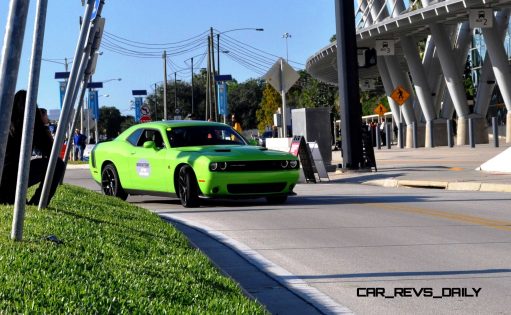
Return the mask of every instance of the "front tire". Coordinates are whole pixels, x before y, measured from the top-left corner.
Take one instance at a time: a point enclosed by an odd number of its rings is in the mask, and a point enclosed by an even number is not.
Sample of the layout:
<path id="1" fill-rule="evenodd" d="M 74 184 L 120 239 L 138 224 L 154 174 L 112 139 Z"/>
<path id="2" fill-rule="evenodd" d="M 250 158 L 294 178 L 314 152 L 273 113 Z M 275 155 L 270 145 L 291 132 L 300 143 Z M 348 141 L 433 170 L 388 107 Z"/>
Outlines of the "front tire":
<path id="1" fill-rule="evenodd" d="M 127 200 L 128 195 L 122 187 L 118 174 L 114 165 L 112 164 L 107 164 L 102 171 L 102 179 L 101 184 L 102 190 L 105 195 L 112 196 L 116 197 L 122 200 Z"/>
<path id="2" fill-rule="evenodd" d="M 194 208 L 200 206 L 200 201 L 198 195 L 199 190 L 196 178 L 194 173 L 191 167 L 187 166 L 182 166 L 179 171 L 177 187 L 178 185 L 178 193 L 182 206 L 189 208 Z"/>

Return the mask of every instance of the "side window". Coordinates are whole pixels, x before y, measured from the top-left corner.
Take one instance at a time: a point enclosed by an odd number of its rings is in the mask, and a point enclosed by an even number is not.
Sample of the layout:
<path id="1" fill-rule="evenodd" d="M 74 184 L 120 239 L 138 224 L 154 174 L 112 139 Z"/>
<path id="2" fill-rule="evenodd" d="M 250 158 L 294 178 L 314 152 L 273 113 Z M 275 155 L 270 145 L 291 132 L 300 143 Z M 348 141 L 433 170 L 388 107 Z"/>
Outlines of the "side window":
<path id="1" fill-rule="evenodd" d="M 146 141 L 154 141 L 156 147 L 160 149 L 165 147 L 165 145 L 162 137 L 160 131 L 151 129 L 145 129 L 141 134 L 136 145 L 137 146 L 142 147 Z"/>
<path id="2" fill-rule="evenodd" d="M 141 135 L 143 130 L 141 129 L 136 129 L 127 139 L 127 141 L 133 145 L 136 146 L 139 140 L 140 136 Z"/>

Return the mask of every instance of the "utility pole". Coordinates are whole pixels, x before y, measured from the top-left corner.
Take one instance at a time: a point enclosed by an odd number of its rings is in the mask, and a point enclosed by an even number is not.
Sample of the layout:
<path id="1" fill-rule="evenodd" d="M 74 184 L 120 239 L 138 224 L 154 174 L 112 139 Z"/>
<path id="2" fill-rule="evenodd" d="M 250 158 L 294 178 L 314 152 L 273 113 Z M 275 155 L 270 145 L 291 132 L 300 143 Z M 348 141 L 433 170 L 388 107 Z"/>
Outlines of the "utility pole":
<path id="1" fill-rule="evenodd" d="M 177 95 L 177 72 L 174 72 L 174 84 L 175 90 L 174 88 L 175 96 L 175 106 L 174 115 L 176 115 L 178 110 Z"/>
<path id="2" fill-rule="evenodd" d="M 210 83 L 211 73 L 210 69 L 211 65 L 211 55 L 210 57 L 211 43 L 210 36 L 208 36 L 208 48 L 207 69 L 207 77 L 206 84 L 207 82 L 206 95 L 206 106 L 205 115 L 206 113 L 205 120 L 207 121 L 209 117 L 208 116 L 208 110 L 210 110 L 211 106 L 211 102 L 210 97 L 211 99 L 210 88 L 211 88 Z M 210 111 L 209 112 L 211 115 Z"/>
<path id="3" fill-rule="evenodd" d="M 157 118 L 157 104 L 158 106 L 157 99 L 157 85 L 155 82 L 154 86 L 155 84 L 155 108 L 154 106 L 155 121 L 159 120 Z"/>
<path id="4" fill-rule="evenodd" d="M 212 88 L 211 93 L 212 91 L 212 102 L 214 109 L 214 121 L 218 121 L 217 113 L 217 109 L 216 102 L 217 104 L 216 96 L 217 98 L 216 91 L 216 83 L 214 78 L 216 74 L 215 68 L 214 47 L 214 42 L 213 29 L 214 28 L 210 27 L 211 49 L 211 54 L 212 74 L 212 78 L 211 82 Z"/>
<path id="5" fill-rule="evenodd" d="M 167 93 L 166 88 L 167 90 L 167 59 L 166 50 L 164 50 L 162 58 L 163 58 L 164 76 L 163 95 L 163 99 L 164 113 L 163 120 L 167 120 L 168 119 L 167 112 L 167 98 L 166 100 Z"/>
<path id="6" fill-rule="evenodd" d="M 220 75 L 221 74 L 220 69 L 220 33 L 218 33 L 217 36 L 217 61 L 218 75 Z"/>
<path id="7" fill-rule="evenodd" d="M 191 111 L 194 115 L 195 114 L 194 111 L 194 73 L 193 60 L 193 56 L 191 59 L 191 93 L 192 97 L 191 102 Z"/>
<path id="8" fill-rule="evenodd" d="M 354 6 L 353 1 L 335 0 L 336 26 L 337 52 L 338 83 L 341 120 L 341 132 L 342 136 L 343 168 L 354 170 L 358 169 L 362 161 L 361 109 L 359 97 L 357 51 L 355 29 Z"/>

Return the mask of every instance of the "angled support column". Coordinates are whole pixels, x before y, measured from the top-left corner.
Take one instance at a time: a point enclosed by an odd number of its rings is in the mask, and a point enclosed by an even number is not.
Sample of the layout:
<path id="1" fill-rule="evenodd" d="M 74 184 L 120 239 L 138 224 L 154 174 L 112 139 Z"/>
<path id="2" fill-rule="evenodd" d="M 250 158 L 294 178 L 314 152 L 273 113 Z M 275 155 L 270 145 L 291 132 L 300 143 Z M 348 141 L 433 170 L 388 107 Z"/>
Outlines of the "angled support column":
<path id="1" fill-rule="evenodd" d="M 434 112 L 436 116 L 439 116 L 441 106 L 441 102 L 443 93 L 443 80 L 439 62 L 437 54 L 436 54 L 434 41 L 432 39 L 429 35 L 426 44 L 422 64 L 427 76 L 428 83 L 431 89 L 431 94 L 433 98 L 433 102 Z"/>
<path id="2" fill-rule="evenodd" d="M 470 28 L 469 22 L 467 21 L 462 23 L 455 33 L 456 37 L 456 41 L 454 50 L 455 60 L 457 61 L 458 71 L 461 76 L 463 74 L 467 58 L 470 48 L 472 38 L 472 34 Z M 454 106 L 453 102 L 449 93 L 445 93 L 443 96 L 442 117 L 447 119 L 451 119 L 454 112 Z"/>
<path id="3" fill-rule="evenodd" d="M 392 112 L 393 120 L 397 123 L 399 120 L 399 113 L 400 109 L 399 106 L 390 96 L 392 93 L 394 88 L 387 67 L 384 56 L 377 56 L 377 65 L 379 72 L 384 88 L 390 108 Z"/>
<path id="4" fill-rule="evenodd" d="M 499 37 L 499 32 L 493 28 L 491 29 L 482 29 L 483 36 L 487 47 L 487 51 L 493 66 L 493 71 L 508 113 L 511 112 L 511 74 L 505 50 L 502 42 Z M 511 143 L 511 128 L 506 127 L 506 143 Z M 511 126 L 508 122 L 506 126 Z"/>
<path id="5" fill-rule="evenodd" d="M 365 26 L 366 27 L 372 25 L 373 23 L 372 17 L 370 11 L 367 6 L 368 5 L 367 0 L 358 0 L 359 8 L 361 12 L 363 12 L 362 20 Z"/>
<path id="6" fill-rule="evenodd" d="M 411 127 L 412 123 L 417 121 L 413 107 L 415 96 L 407 73 L 402 70 L 399 64 L 398 60 L 396 56 L 389 56 L 385 58 L 387 67 L 393 86 L 393 90 L 400 85 L 404 87 L 410 94 L 409 98 L 404 104 L 400 106 L 400 114 L 401 120 L 396 120 L 399 122 L 406 122 L 407 130 L 405 142 L 407 145 L 407 147 L 411 147 L 412 133 Z"/>
<path id="7" fill-rule="evenodd" d="M 432 122 L 436 117 L 434 111 L 432 94 L 421 60 L 415 43 L 412 38 L 405 36 L 400 38 L 402 48 L 410 70 L 416 94 L 426 122 Z M 429 136 L 433 133 L 428 130 L 425 131 L 425 143 L 427 147 L 432 147 L 432 140 Z M 433 124 L 426 124 L 426 129 L 431 126 Z"/>
<path id="8" fill-rule="evenodd" d="M 481 115 L 482 117 L 486 117 L 490 102 L 493 91 L 496 84 L 495 81 L 495 76 L 492 69 L 492 64 L 487 52 L 486 52 L 482 66 L 480 74 L 480 83 L 477 89 L 475 105 L 474 112 Z M 506 30 L 509 24 L 509 10 L 503 10 L 498 12 L 495 19 L 496 24 L 493 26 L 498 29 L 500 38 L 503 43 L 506 36 Z"/>
<path id="9" fill-rule="evenodd" d="M 438 52 L 440 63 L 442 68 L 448 91 L 453 101 L 456 112 L 458 116 L 457 133 L 457 144 L 462 145 L 466 144 L 467 138 L 467 127 L 468 109 L 464 86 L 452 51 L 450 47 L 450 43 L 449 39 L 445 34 L 444 26 L 433 24 L 428 26 L 429 27 Z"/>

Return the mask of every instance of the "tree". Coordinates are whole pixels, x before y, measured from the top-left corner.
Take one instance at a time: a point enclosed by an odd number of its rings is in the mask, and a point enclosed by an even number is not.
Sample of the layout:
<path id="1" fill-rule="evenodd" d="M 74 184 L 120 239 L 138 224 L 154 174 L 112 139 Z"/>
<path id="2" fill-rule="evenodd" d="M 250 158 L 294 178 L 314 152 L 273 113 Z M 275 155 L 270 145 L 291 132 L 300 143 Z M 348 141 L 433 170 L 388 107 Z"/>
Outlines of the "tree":
<path id="1" fill-rule="evenodd" d="M 120 111 L 115 107 L 101 107 L 100 110 L 98 126 L 98 130 L 100 134 L 104 134 L 108 138 L 115 138 L 121 131 L 121 124 L 123 121 Z"/>
<path id="2" fill-rule="evenodd" d="M 263 132 L 266 128 L 274 126 L 273 119 L 273 114 L 277 112 L 278 109 L 281 105 L 281 96 L 271 85 L 267 83 L 263 91 L 263 94 L 259 109 L 256 110 L 256 115 L 258 122 L 257 128 L 258 126 L 259 131 Z"/>
<path id="3" fill-rule="evenodd" d="M 386 109 L 389 110 L 388 100 L 386 94 L 380 91 L 360 91 L 360 102 L 362 106 L 362 116 L 371 115 L 375 114 L 374 110 L 379 103 L 383 104 Z"/>
<path id="4" fill-rule="evenodd" d="M 121 116 L 122 120 L 120 128 L 120 132 L 122 132 L 129 128 L 130 127 L 136 124 L 135 119 L 133 116 L 129 115 L 127 116 Z"/>
<path id="5" fill-rule="evenodd" d="M 176 97 L 175 92 L 177 89 L 177 107 L 180 116 L 184 117 L 192 111 L 192 89 L 191 82 L 178 81 L 177 82 L 171 81 L 167 81 L 166 97 L 167 95 L 167 115 L 170 120 L 173 117 L 176 106 L 175 101 Z M 193 89 L 194 103 L 194 107 L 193 111 L 196 116 L 201 118 L 205 117 L 205 109 L 206 81 L 207 75 L 203 69 L 200 74 L 194 74 L 194 85 Z M 146 97 L 145 102 L 151 110 L 151 116 L 152 120 L 162 120 L 164 115 L 163 88 L 163 82 L 154 86 L 154 91 Z"/>
<path id="6" fill-rule="evenodd" d="M 261 80 L 253 79 L 249 79 L 243 83 L 239 83 L 234 82 L 229 84 L 228 89 L 228 98 L 229 114 L 235 114 L 243 129 L 251 129 L 256 128 L 258 122 L 256 118 L 256 113 L 263 97 L 263 83 Z"/>

